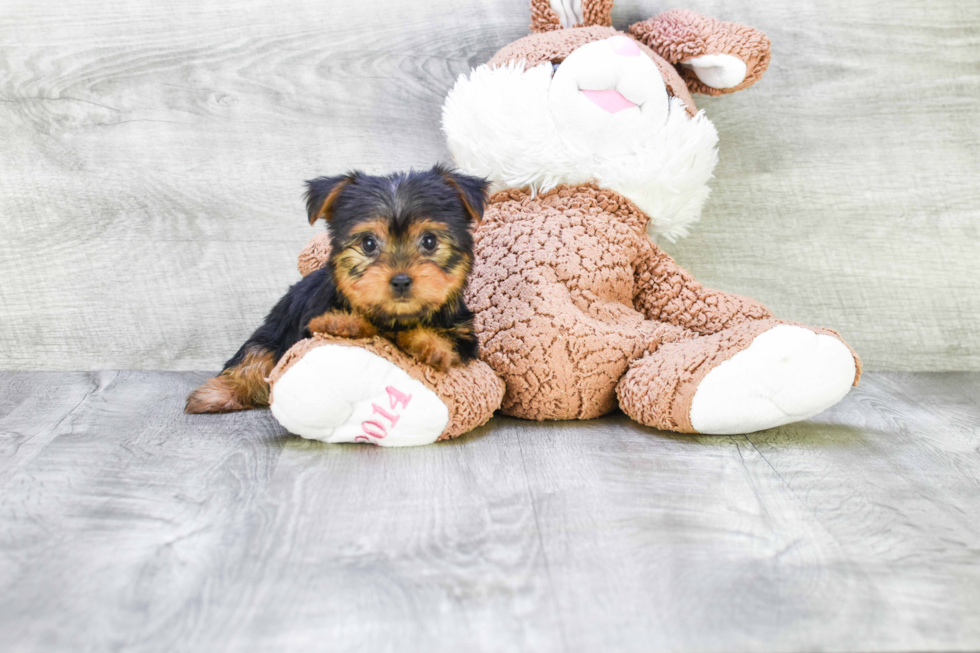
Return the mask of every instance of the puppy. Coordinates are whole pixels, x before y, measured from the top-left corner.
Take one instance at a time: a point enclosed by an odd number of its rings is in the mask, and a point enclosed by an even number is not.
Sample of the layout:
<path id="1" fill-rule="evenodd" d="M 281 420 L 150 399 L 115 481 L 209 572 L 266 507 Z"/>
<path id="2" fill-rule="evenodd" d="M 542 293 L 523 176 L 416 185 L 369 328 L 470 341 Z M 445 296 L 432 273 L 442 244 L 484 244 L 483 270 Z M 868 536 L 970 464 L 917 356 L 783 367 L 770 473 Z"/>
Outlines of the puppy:
<path id="1" fill-rule="evenodd" d="M 388 337 L 413 358 L 442 371 L 476 358 L 478 344 L 473 332 L 473 316 L 462 298 L 474 256 L 471 229 L 481 218 L 487 202 L 488 182 L 437 166 L 426 172 L 399 173 L 381 177 L 352 172 L 344 176 L 318 178 L 308 182 L 307 207 L 310 224 L 323 217 L 330 233 L 331 251 L 328 264 L 294 284 L 218 375 L 190 394 L 184 410 L 188 413 L 230 412 L 268 405 L 269 387 L 266 379 L 277 362 L 293 344 L 318 332 L 347 338 Z M 357 371 L 337 370 L 338 375 Z"/>

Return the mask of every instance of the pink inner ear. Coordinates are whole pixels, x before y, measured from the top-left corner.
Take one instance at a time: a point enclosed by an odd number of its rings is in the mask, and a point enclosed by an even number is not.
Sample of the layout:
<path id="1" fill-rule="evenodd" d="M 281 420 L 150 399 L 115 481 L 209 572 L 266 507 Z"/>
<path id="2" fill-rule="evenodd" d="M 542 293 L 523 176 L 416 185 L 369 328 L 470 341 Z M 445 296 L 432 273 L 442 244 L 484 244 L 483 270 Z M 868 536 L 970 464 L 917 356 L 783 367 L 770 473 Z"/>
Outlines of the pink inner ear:
<path id="1" fill-rule="evenodd" d="M 628 100 L 620 93 L 614 89 L 598 90 L 583 90 L 580 91 L 592 102 L 600 108 L 610 113 L 616 113 L 622 110 L 637 106 L 636 104 Z"/>

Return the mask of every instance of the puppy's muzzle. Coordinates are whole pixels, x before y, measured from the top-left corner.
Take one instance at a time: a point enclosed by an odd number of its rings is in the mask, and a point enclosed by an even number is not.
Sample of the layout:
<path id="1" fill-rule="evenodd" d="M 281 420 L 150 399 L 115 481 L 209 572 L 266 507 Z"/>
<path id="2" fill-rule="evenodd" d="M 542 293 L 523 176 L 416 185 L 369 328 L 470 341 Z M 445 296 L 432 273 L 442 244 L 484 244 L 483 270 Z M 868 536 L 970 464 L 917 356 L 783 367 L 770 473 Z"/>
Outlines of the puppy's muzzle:
<path id="1" fill-rule="evenodd" d="M 400 273 L 395 275 L 390 279 L 390 283 L 393 293 L 396 297 L 406 297 L 410 291 L 412 284 L 412 279 L 408 274 Z"/>

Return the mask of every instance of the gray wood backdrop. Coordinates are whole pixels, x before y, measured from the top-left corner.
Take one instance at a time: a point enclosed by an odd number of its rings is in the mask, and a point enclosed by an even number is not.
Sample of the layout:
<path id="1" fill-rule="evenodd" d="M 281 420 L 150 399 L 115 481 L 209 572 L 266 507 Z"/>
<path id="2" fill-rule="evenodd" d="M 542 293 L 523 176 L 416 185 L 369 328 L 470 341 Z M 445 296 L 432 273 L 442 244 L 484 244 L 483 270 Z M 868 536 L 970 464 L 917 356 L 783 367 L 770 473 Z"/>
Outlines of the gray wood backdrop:
<path id="1" fill-rule="evenodd" d="M 4 0 L 0 9 L 0 369 L 211 369 L 228 357 L 297 275 L 294 258 L 311 233 L 301 206 L 302 179 L 355 167 L 383 171 L 449 160 L 439 129 L 440 103 L 455 78 L 527 32 L 527 0 L 410 1 L 268 0 L 43 1 Z M 613 17 L 619 28 L 677 4 L 764 29 L 774 42 L 773 64 L 763 82 L 743 94 L 702 102 L 722 136 L 721 161 L 703 222 L 685 242 L 665 247 L 707 284 L 759 297 L 784 317 L 838 327 L 875 370 L 980 370 L 980 3 L 971 1 L 773 0 L 620 0 Z"/>

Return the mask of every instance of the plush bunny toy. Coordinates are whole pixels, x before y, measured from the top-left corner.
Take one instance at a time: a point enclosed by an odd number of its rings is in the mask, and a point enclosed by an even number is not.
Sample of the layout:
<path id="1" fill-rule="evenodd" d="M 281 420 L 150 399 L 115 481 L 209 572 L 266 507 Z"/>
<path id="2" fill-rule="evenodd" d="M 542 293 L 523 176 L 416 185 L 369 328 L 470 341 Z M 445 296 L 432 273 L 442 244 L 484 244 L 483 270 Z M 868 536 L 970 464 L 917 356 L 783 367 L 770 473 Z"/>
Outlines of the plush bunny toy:
<path id="1" fill-rule="evenodd" d="M 476 234 L 476 258 L 466 302 L 475 314 L 482 358 L 504 382 L 503 413 L 530 419 L 589 419 L 619 408 L 638 422 L 663 429 L 690 433 L 727 434 L 757 431 L 813 416 L 839 401 L 860 376 L 860 361 L 835 331 L 778 320 L 756 300 L 705 288 L 656 246 L 652 236 L 677 239 L 699 218 L 717 156 L 717 131 L 695 107 L 690 92 L 718 95 L 744 89 L 759 79 L 769 62 L 769 40 L 754 28 L 710 19 L 690 11 L 674 10 L 631 26 L 628 35 L 611 28 L 611 0 L 531 0 L 531 35 L 502 48 L 487 64 L 460 78 L 444 104 L 443 125 L 456 165 L 465 173 L 490 178 L 496 191 Z M 322 264 L 323 238 L 311 242 L 303 256 L 308 268 Z M 473 403 L 466 391 L 450 397 L 437 393 L 452 411 Z M 273 412 L 284 393 L 282 377 L 274 387 Z M 388 354 L 389 365 L 405 365 Z M 303 401 L 315 401 L 316 388 Z M 492 413 L 492 400 L 480 405 Z"/>

